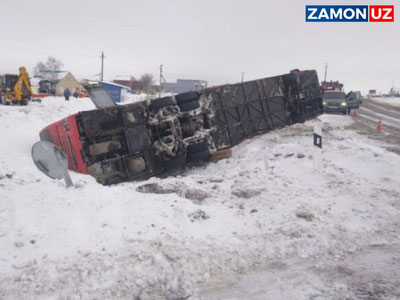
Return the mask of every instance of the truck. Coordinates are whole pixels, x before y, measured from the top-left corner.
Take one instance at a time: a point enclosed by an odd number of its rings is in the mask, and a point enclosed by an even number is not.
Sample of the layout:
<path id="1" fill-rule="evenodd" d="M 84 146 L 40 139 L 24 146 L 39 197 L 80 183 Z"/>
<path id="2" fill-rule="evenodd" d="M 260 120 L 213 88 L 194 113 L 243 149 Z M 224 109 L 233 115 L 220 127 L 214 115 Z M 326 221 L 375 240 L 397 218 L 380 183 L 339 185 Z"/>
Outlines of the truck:
<path id="1" fill-rule="evenodd" d="M 148 178 L 152 176 L 164 174 L 191 164 L 209 161 L 214 153 L 228 149 L 253 136 L 292 124 L 304 122 L 323 113 L 322 97 L 317 74 L 314 70 L 304 71 L 294 70 L 287 74 L 244 82 L 225 85 L 123 105 L 115 105 L 102 84 L 86 85 L 89 96 L 98 108 L 93 110 L 78 112 L 48 126 L 40 131 L 40 139 L 52 142 L 61 148 L 67 155 L 69 169 L 84 174 L 91 174 L 100 184 L 109 185 L 121 182 Z"/>
<path id="2" fill-rule="evenodd" d="M 321 84 L 321 89 L 323 93 L 326 91 L 342 91 L 343 89 L 343 84 L 338 81 L 322 81 Z"/>

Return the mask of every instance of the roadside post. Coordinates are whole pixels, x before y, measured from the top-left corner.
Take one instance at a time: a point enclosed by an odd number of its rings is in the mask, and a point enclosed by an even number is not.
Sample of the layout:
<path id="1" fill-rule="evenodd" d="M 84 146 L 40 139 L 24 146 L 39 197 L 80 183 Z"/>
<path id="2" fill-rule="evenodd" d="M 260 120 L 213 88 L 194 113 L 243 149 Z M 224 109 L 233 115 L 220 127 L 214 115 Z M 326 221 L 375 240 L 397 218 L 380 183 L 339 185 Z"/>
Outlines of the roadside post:
<path id="1" fill-rule="evenodd" d="M 322 168 L 322 128 L 320 124 L 315 124 L 314 127 L 313 139 L 314 149 L 314 169 L 318 170 Z"/>

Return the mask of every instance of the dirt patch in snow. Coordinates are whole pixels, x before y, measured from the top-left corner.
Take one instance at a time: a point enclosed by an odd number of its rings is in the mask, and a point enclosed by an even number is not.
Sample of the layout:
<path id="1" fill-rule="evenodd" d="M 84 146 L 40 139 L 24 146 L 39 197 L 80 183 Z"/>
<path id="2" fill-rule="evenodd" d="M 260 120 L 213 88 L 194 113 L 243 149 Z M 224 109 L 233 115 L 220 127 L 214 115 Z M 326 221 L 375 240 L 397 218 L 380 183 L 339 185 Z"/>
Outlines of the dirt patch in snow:
<path id="1" fill-rule="evenodd" d="M 165 183 L 148 183 L 140 186 L 136 189 L 138 192 L 145 193 L 164 194 L 168 194 L 175 193 L 181 197 L 191 200 L 198 204 L 211 195 L 210 192 L 204 190 L 199 188 L 194 187 L 190 187 L 185 184 L 181 182 L 169 182 Z"/>

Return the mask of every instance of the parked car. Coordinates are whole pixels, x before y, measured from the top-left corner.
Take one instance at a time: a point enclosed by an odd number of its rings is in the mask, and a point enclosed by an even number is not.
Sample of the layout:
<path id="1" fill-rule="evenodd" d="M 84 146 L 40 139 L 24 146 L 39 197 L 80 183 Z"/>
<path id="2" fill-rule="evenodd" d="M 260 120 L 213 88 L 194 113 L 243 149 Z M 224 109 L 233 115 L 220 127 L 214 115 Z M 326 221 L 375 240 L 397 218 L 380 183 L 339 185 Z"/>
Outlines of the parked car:
<path id="1" fill-rule="evenodd" d="M 348 107 L 347 96 L 345 92 L 339 91 L 325 91 L 323 95 L 323 101 L 324 111 L 327 112 L 337 112 L 341 113 L 345 115 L 348 113 Z"/>
<path id="2" fill-rule="evenodd" d="M 362 102 L 361 92 L 359 91 L 352 91 L 347 94 L 348 112 L 349 114 L 351 110 L 352 109 L 358 109 L 360 106 Z"/>
<path id="3" fill-rule="evenodd" d="M 212 154 L 229 148 L 254 135 L 310 119 L 323 113 L 322 98 L 317 73 L 313 71 L 303 71 L 295 70 L 287 74 L 230 85 L 225 85 L 206 89 L 199 92 L 194 91 L 125 105 L 116 105 L 102 84 L 90 85 L 86 86 L 89 95 L 98 109 L 80 112 L 48 126 L 40 132 L 40 139 L 52 142 L 61 148 L 68 155 L 69 169 L 91 175 L 99 182 L 106 185 L 130 180 L 141 179 L 160 174 L 191 164 L 210 160 Z"/>

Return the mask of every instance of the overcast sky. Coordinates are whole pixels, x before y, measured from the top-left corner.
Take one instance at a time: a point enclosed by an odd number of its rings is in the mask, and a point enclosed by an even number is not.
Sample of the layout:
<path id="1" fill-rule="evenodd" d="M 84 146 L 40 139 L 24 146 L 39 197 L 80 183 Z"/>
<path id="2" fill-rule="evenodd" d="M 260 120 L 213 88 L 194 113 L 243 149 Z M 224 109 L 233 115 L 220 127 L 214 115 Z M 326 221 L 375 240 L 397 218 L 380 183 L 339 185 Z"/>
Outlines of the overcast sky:
<path id="1" fill-rule="evenodd" d="M 63 61 L 65 70 L 71 71 L 78 79 L 87 78 L 93 79 L 100 71 L 100 52 L 105 51 L 105 79 L 109 80 L 132 75 L 138 78 L 142 73 L 149 72 L 158 78 L 159 65 L 164 64 L 164 75 L 167 81 L 174 81 L 178 78 L 209 80 L 209 85 L 240 81 L 242 71 L 246 80 L 282 74 L 294 69 L 316 69 L 322 81 L 325 62 L 329 64 L 328 79 L 343 81 L 346 90 L 363 90 L 374 89 L 387 93 L 393 83 L 400 87 L 400 21 L 398 1 L 390 0 L 381 1 L 349 0 L 340 2 L 347 4 L 395 4 L 395 23 L 305 23 L 305 4 L 340 4 L 335 0 L 209 0 L 193 1 L 161 0 L 157 1 L 141 0 L 70 0 L 66 1 L 44 0 L 1 0 L 0 73 L 17 71 L 19 66 L 25 65 L 31 73 L 35 64 L 51 55 Z"/>

